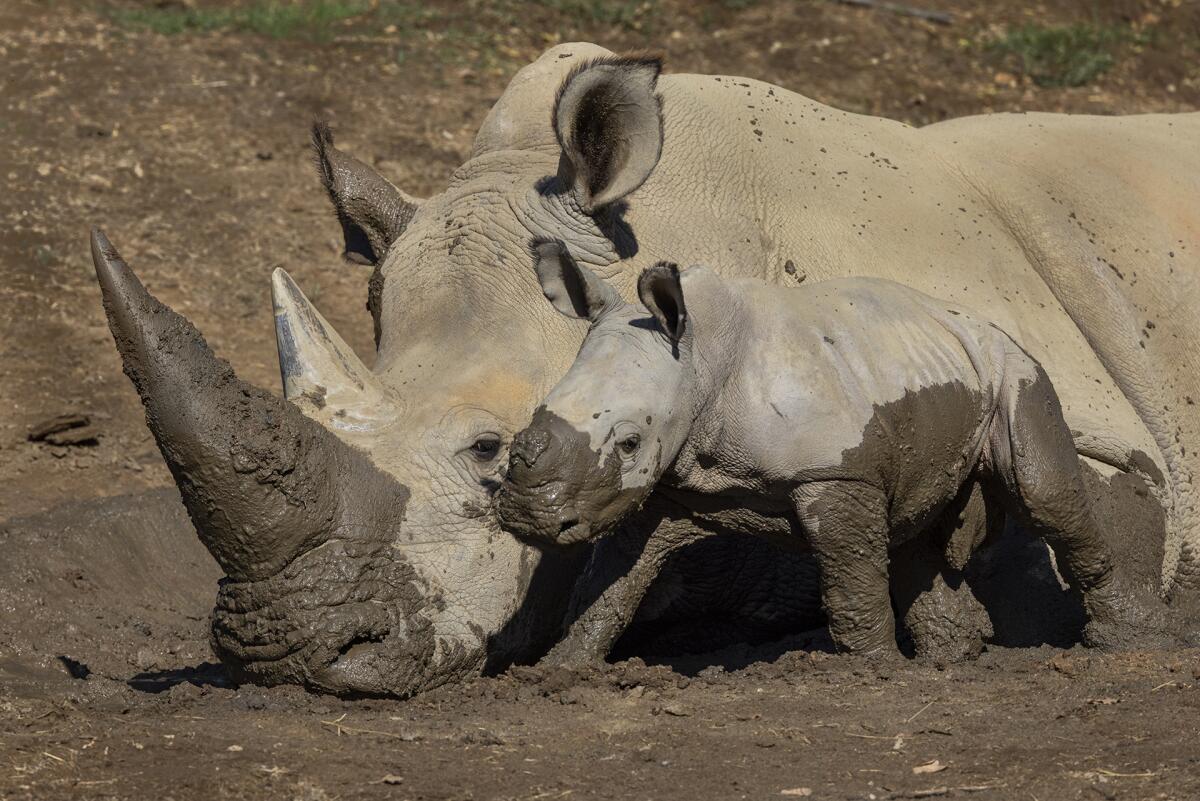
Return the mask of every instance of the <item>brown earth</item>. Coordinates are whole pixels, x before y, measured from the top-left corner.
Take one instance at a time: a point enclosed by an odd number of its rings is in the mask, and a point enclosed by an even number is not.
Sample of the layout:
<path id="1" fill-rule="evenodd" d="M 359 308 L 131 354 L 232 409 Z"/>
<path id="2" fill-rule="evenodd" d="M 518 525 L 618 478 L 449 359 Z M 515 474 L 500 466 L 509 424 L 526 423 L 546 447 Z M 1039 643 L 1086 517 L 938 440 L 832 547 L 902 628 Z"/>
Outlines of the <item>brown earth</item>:
<path id="1" fill-rule="evenodd" d="M 171 491 L 104 503 L 72 504 L 171 484 L 106 329 L 86 245 L 87 228 L 102 225 L 152 291 L 192 319 L 244 378 L 265 387 L 278 386 L 267 276 L 283 265 L 360 354 L 372 352 L 365 268 L 341 263 L 339 235 L 309 162 L 306 130 L 314 117 L 330 119 L 344 146 L 416 195 L 433 194 L 467 154 L 472 134 L 513 71 L 553 42 L 584 38 L 616 48 L 665 51 L 669 70 L 749 74 L 847 109 L 922 123 L 973 113 L 1018 110 L 1130 113 L 1200 109 L 1200 4 L 1190 0 L 1077 0 L 1038 4 L 968 0 L 909 1 L 955 13 L 951 26 L 836 3 L 753 0 L 633 2 L 601 0 L 378 2 L 319 36 L 303 31 L 281 39 L 233 30 L 166 36 L 134 26 L 119 11 L 214 7 L 204 0 L 5 0 L 0 12 L 0 410 L 0 520 L 43 516 L 0 526 L 0 798 L 340 798 L 790 797 L 879 799 L 907 797 L 1192 799 L 1200 797 L 1200 654 L 1187 651 L 1111 655 L 1043 650 L 994 651 L 964 667 L 878 666 L 847 658 L 787 651 L 804 640 L 698 658 L 673 670 L 629 662 L 583 678 L 525 672 L 444 689 L 411 702 L 345 702 L 286 689 L 228 688 L 208 649 L 206 629 L 217 571 L 189 533 Z M 1116 66 L 1087 86 L 1042 89 L 985 46 L 1011 26 L 1093 21 L 1139 34 L 1116 48 Z M 86 414 L 92 431 L 54 444 L 26 440 L 42 420 L 61 414 Z M 692 676 L 702 665 L 722 662 L 745 669 Z M 914 774 L 911 769 L 935 759 L 946 769 Z"/>

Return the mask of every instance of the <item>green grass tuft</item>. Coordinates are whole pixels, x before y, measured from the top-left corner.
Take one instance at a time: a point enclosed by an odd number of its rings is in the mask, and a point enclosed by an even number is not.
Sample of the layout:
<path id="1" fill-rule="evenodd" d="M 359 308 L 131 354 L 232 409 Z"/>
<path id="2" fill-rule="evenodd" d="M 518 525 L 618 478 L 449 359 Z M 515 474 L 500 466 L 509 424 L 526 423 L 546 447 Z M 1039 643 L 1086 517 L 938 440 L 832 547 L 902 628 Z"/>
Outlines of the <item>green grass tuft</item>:
<path id="1" fill-rule="evenodd" d="M 1015 57 L 1021 72 L 1027 75 L 1037 84 L 1044 87 L 1072 87 L 1086 85 L 1112 67 L 1116 59 L 1114 51 L 1118 46 L 1136 40 L 1134 32 L 1126 28 L 1085 24 L 1052 27 L 1030 24 L 1011 30 L 1002 38 L 989 44 L 989 48 L 997 52 Z"/>
<path id="2" fill-rule="evenodd" d="M 121 10 L 114 12 L 114 21 L 125 26 L 147 29 L 161 34 L 172 35 L 220 30 L 239 30 L 273 38 L 284 38 L 301 35 L 320 39 L 328 36 L 330 27 L 333 23 L 362 14 L 371 8 L 368 0 L 302 0 L 290 3 L 277 0 L 260 0 L 247 6 L 229 9 L 210 8 L 152 9 Z"/>

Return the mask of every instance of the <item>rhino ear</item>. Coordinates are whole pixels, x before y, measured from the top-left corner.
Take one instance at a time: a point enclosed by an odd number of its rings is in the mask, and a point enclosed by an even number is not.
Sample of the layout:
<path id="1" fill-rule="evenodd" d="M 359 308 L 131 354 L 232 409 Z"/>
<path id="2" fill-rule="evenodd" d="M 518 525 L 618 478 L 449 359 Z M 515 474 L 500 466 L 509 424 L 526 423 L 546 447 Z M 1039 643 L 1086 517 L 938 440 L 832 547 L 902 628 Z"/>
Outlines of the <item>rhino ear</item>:
<path id="1" fill-rule="evenodd" d="M 668 262 L 660 262 L 642 272 L 638 282 L 638 290 L 639 298 L 653 316 L 672 343 L 678 344 L 684 334 L 687 323 L 687 313 L 678 266 Z"/>
<path id="2" fill-rule="evenodd" d="M 663 145 L 662 102 L 655 90 L 662 64 L 659 58 L 614 58 L 591 60 L 572 71 L 561 86 L 555 103 L 552 124 L 561 149 L 559 179 L 572 188 L 579 206 L 589 215 L 628 195 L 642 185 L 658 163 Z"/>
<path id="3" fill-rule="evenodd" d="M 570 254 L 563 242 L 552 240 L 534 242 L 535 267 L 544 295 L 559 312 L 570 318 L 595 320 L 604 312 L 621 304 L 622 300 L 615 290 L 589 270 L 579 265 Z"/>
<path id="4" fill-rule="evenodd" d="M 372 168 L 335 148 L 332 133 L 327 124 L 318 122 L 313 125 L 312 136 L 315 160 L 322 180 L 343 230 L 345 246 L 344 256 L 349 260 L 365 264 L 377 264 L 384 256 L 390 245 L 401 235 L 418 208 L 419 202 L 403 193 Z"/>

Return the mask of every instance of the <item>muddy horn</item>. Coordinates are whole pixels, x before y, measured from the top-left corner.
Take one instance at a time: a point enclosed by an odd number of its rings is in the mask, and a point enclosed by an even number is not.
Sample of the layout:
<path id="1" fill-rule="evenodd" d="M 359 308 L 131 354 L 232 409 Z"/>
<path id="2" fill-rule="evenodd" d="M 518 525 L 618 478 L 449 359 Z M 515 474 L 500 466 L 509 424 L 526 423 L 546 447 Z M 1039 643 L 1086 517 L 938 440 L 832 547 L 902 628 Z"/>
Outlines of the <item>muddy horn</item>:
<path id="1" fill-rule="evenodd" d="M 149 294 L 103 234 L 94 230 L 90 242 L 109 324 L 128 375 L 145 406 L 148 424 L 173 475 L 200 538 L 227 574 L 236 580 L 255 580 L 274 575 L 298 555 L 320 544 L 344 526 L 344 511 L 351 507 L 357 519 L 391 517 L 399 523 L 405 495 L 399 485 L 383 486 L 383 478 L 361 455 L 286 402 L 238 379 L 229 364 L 215 357 L 198 331 L 185 319 Z"/>

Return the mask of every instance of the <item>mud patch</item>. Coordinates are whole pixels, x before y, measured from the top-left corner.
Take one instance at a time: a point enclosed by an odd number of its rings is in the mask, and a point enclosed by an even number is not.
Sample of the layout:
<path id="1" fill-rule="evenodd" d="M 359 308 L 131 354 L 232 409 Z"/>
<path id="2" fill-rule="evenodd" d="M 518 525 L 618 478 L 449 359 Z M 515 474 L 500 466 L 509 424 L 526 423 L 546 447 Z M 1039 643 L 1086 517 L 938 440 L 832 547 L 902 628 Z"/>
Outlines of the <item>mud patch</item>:
<path id="1" fill-rule="evenodd" d="M 102 681 L 123 682 L 138 674 L 187 668 L 213 659 L 208 644 L 208 620 L 222 572 L 196 538 L 174 488 L 130 496 L 68 504 L 48 515 L 13 520 L 0 525 L 0 606 L 4 621 L 0 628 L 0 682 L 23 695 L 51 698 L 75 684 Z"/>

